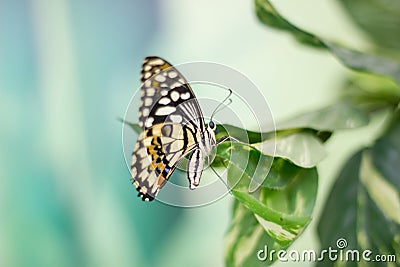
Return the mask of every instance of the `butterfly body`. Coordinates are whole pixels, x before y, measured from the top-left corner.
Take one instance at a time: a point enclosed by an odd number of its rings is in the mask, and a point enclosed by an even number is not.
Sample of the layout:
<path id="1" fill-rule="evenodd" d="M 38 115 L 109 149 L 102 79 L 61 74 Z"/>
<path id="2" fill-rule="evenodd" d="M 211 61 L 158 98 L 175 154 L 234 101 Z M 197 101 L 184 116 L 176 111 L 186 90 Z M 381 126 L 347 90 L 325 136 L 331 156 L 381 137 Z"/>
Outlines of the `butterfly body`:
<path id="1" fill-rule="evenodd" d="M 214 157 L 213 150 L 216 144 L 215 131 L 208 125 L 205 131 L 200 135 L 202 136 L 201 140 L 198 144 L 189 158 L 188 166 L 187 170 L 189 182 L 190 182 L 189 187 L 191 189 L 195 189 L 199 184 L 200 179 L 202 171 L 204 168 L 205 163 L 209 163 L 205 165 L 207 165 L 211 163 Z"/>
<path id="2" fill-rule="evenodd" d="M 146 57 L 143 63 L 141 77 L 142 82 L 141 91 L 141 101 L 139 109 L 139 124 L 143 130 L 139 136 L 132 154 L 131 176 L 132 182 L 139 192 L 138 196 L 147 201 L 153 200 L 181 161 L 188 155 L 187 174 L 190 189 L 195 189 L 199 184 L 203 168 L 213 160 L 213 149 L 216 145 L 215 131 L 216 127 L 213 121 L 206 125 L 198 102 L 190 86 L 180 73 L 166 61 L 158 57 Z"/>

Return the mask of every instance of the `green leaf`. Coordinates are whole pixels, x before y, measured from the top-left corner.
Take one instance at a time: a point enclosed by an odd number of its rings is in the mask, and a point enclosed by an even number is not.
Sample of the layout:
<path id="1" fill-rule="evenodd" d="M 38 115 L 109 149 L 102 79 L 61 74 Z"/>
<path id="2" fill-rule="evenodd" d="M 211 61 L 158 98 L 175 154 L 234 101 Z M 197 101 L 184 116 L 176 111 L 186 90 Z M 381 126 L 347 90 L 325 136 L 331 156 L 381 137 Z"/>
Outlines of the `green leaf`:
<path id="1" fill-rule="evenodd" d="M 222 142 L 217 147 L 216 159 L 223 161 L 225 167 L 233 167 L 239 170 L 239 172 L 247 176 L 248 180 L 254 178 L 255 181 L 257 181 L 257 186 L 263 184 L 266 179 L 273 161 L 273 157 L 268 156 L 263 154 L 258 150 L 254 148 L 240 143 L 234 142 Z M 228 182 L 230 189 L 240 181 L 241 176 L 233 176 L 228 179 Z M 272 180 L 269 186 L 274 187 L 280 187 L 283 181 L 280 181 L 275 184 Z"/>
<path id="2" fill-rule="evenodd" d="M 276 259 L 275 253 L 273 261 L 269 260 L 263 261 L 258 259 L 257 255 L 260 250 L 264 250 L 267 246 L 267 256 L 271 250 L 279 251 L 278 250 L 286 248 L 277 243 L 272 237 L 268 235 L 250 210 L 246 209 L 240 202 L 236 200 L 233 206 L 233 218 L 229 229 L 225 237 L 224 244 L 225 242 L 225 266 L 230 267 L 252 266 L 257 267 L 270 266 Z M 262 251 L 259 256 L 263 257 L 265 256 Z"/>
<path id="3" fill-rule="evenodd" d="M 347 67 L 354 70 L 375 74 L 380 75 L 386 76 L 394 80 L 399 84 L 400 82 L 400 62 L 389 59 L 352 50 L 342 46 L 333 43 L 328 41 L 324 41 L 328 50 L 332 53 Z"/>
<path id="4" fill-rule="evenodd" d="M 324 44 L 319 38 L 312 34 L 299 28 L 291 23 L 282 16 L 269 1 L 265 0 L 255 0 L 255 7 L 257 16 L 261 22 L 265 23 L 264 24 L 280 30 L 288 31 L 301 43 L 319 48 L 325 48 Z"/>
<path id="5" fill-rule="evenodd" d="M 396 187 L 400 193 L 400 181 L 399 177 L 400 171 L 400 112 L 398 109 L 394 114 L 392 119 L 390 123 L 383 136 L 377 140 L 372 150 L 372 157 L 373 163 L 377 170 L 392 184 Z"/>
<path id="6" fill-rule="evenodd" d="M 302 168 L 293 176 L 283 178 L 289 181 L 286 186 L 278 190 L 269 188 L 263 186 L 251 194 L 248 189 L 252 180 L 233 164 L 228 167 L 228 181 L 233 178 L 236 182 L 236 177 L 241 177 L 240 181 L 232 189 L 233 195 L 247 208 L 263 219 L 267 221 L 272 225 L 282 228 L 280 233 L 273 236 L 281 243 L 284 244 L 293 241 L 294 235 L 298 234 L 300 229 L 304 227 L 309 222 L 314 205 L 317 191 L 317 180 L 318 176 L 315 168 L 309 169 Z M 283 169 L 279 178 L 286 176 Z M 278 236 L 284 236 L 280 240 Z M 271 176 L 266 178 L 276 178 Z M 293 175 L 293 173 L 288 174 Z"/>
<path id="7" fill-rule="evenodd" d="M 400 183 L 398 177 L 400 170 L 400 112 L 397 110 L 392 117 L 391 122 L 382 137 L 378 139 L 372 148 L 362 150 L 350 159 L 343 169 L 332 190 L 326 204 L 318 226 L 318 233 L 323 248 L 334 247 L 338 238 L 346 238 L 350 249 L 364 250 L 368 249 L 372 251 L 374 255 L 380 254 L 400 256 Z M 324 262 L 319 266 L 337 266 L 330 262 Z"/>
<path id="8" fill-rule="evenodd" d="M 322 249 L 337 248 L 336 241 L 342 238 L 346 239 L 348 245 L 347 249 L 356 249 L 362 252 L 368 249 L 372 251 L 373 255 L 381 254 L 390 255 L 400 255 L 400 245 L 397 239 L 400 233 L 400 227 L 399 223 L 392 220 L 380 207 L 382 201 L 376 197 L 376 192 L 370 192 L 371 188 L 377 187 L 386 189 L 390 187 L 382 187 L 382 179 L 378 184 L 377 177 L 373 178 L 375 172 L 371 173 L 373 167 L 368 159 L 369 155 L 369 151 L 365 150 L 359 152 L 350 159 L 343 169 L 331 192 L 326 204 L 318 226 L 318 233 L 321 243 Z M 317 266 L 349 266 L 353 266 L 354 262 L 333 262 L 326 259 Z M 385 195 L 393 193 L 385 190 L 379 192 L 380 197 L 385 197 Z M 391 211 L 393 216 L 400 216 L 398 212 L 399 207 Z M 400 205 L 400 202 L 394 203 L 386 202 L 386 205 Z M 366 186 L 366 183 L 374 183 Z M 372 178 L 373 181 L 367 181 Z"/>
<path id="9" fill-rule="evenodd" d="M 355 22 L 360 26 L 360 29 L 367 33 L 376 43 L 389 48 L 396 49 L 400 49 L 400 2 L 396 0 L 367 0 L 369 1 L 361 0 L 340 0 L 339 2 L 344 6 L 347 11 L 352 17 Z"/>
<path id="10" fill-rule="evenodd" d="M 308 169 L 300 168 L 282 159 L 275 159 L 266 180 L 283 180 L 282 186 L 277 189 L 273 189 L 263 186 L 251 194 L 248 190 L 252 179 L 251 172 L 252 168 L 243 170 L 241 162 L 246 161 L 243 157 L 239 163 L 231 159 L 228 168 L 228 181 L 229 185 L 236 184 L 231 192 L 240 203 L 235 205 L 233 222 L 226 238 L 226 266 L 269 266 L 275 259 L 260 263 L 256 256 L 258 251 L 266 245 L 269 250 L 273 249 L 277 250 L 287 248 L 303 231 L 310 221 L 316 198 L 318 178 L 316 168 Z M 250 149 L 250 165 L 255 156 L 251 154 L 258 151 Z M 244 153 L 244 149 L 236 148 L 238 153 Z M 232 143 L 233 147 L 241 145 Z"/>
<path id="11" fill-rule="evenodd" d="M 303 176 L 305 169 L 291 163 L 283 158 L 276 157 L 273 159 L 273 163 L 269 172 L 267 178 L 263 183 L 263 187 L 270 188 L 268 189 L 282 190 L 292 181 L 296 179 Z"/>
<path id="12" fill-rule="evenodd" d="M 309 219 L 314 204 L 317 187 L 317 173 L 315 168 L 309 169 L 300 168 L 283 159 L 275 158 L 271 167 L 267 166 L 272 158 L 264 155 L 257 150 L 237 143 L 223 144 L 230 147 L 218 148 L 225 151 L 217 154 L 220 158 L 222 155 L 225 159 L 229 159 L 228 172 L 228 182 L 234 196 L 238 199 L 248 208 L 261 217 L 279 225 L 290 226 L 294 227 L 300 225 L 304 225 Z M 253 193 L 248 192 L 252 180 L 257 178 L 257 174 L 262 176 L 263 186 Z M 311 204 L 305 210 L 305 203 Z"/>
<path id="13" fill-rule="evenodd" d="M 358 205 L 357 201 L 359 192 L 359 182 L 358 175 L 362 152 L 359 152 L 349 160 L 343 169 L 336 182 L 325 205 L 324 210 L 318 225 L 318 234 L 321 244 L 321 249 L 326 249 L 330 247 L 337 249 L 336 241 L 344 237 L 351 248 L 355 248 L 357 245 L 357 240 L 356 236 L 357 230 L 357 224 L 356 226 Z M 336 266 L 327 259 L 321 263 L 317 266 Z"/>
<path id="14" fill-rule="evenodd" d="M 356 51 L 333 43 L 301 29 L 291 23 L 282 16 L 272 5 L 269 0 L 255 0 L 256 13 L 260 21 L 269 26 L 277 29 L 289 32 L 301 43 L 326 50 L 330 52 L 334 55 L 347 67 L 354 70 L 366 72 L 389 77 L 398 83 L 400 83 L 400 63 L 392 60 Z"/>
<path id="15" fill-rule="evenodd" d="M 269 266 L 276 258 L 260 261 L 257 257 L 257 253 L 267 247 L 269 251 L 273 249 L 277 251 L 288 247 L 303 231 L 310 221 L 315 202 L 317 192 L 318 176 L 315 168 L 309 169 L 301 168 L 282 158 L 273 158 L 263 154 L 255 148 L 235 142 L 227 142 L 217 145 L 217 157 L 221 159 L 228 164 L 228 183 L 232 193 L 237 200 L 234 205 L 233 220 L 225 240 L 226 245 L 225 254 L 226 266 Z M 264 183 L 254 192 L 249 192 L 252 178 Z"/>
<path id="16" fill-rule="evenodd" d="M 291 118 L 290 119 L 277 124 L 277 130 L 304 128 L 314 129 L 320 131 L 332 131 L 344 129 L 349 129 L 361 127 L 367 125 L 369 121 L 367 115 L 353 105 L 347 102 L 339 102 L 332 105 L 313 111 L 304 113 Z"/>
<path id="17" fill-rule="evenodd" d="M 347 99 L 353 103 L 358 107 L 368 112 L 371 112 L 385 108 L 394 108 L 398 106 L 400 102 L 400 89 L 399 85 L 387 79 L 378 76 L 362 74 L 354 76 L 347 82 L 343 89 L 343 99 Z"/>
<path id="18" fill-rule="evenodd" d="M 264 187 L 277 190 L 281 190 L 287 186 L 291 181 L 297 177 L 302 175 L 303 168 L 297 166 L 289 161 L 282 158 L 269 156 L 262 153 L 257 149 L 235 142 L 225 142 L 217 146 L 217 157 L 215 158 L 227 163 L 222 165 L 236 170 L 241 175 L 234 175 L 228 178 L 228 182 L 231 188 L 235 186 L 240 181 L 246 183 L 252 179 L 256 181 Z M 239 180 L 243 177 L 247 179 Z M 248 191 L 247 187 L 244 191 Z"/>
<path id="19" fill-rule="evenodd" d="M 289 160 L 301 167 L 308 168 L 314 167 L 325 157 L 326 153 L 322 143 L 316 136 L 313 132 L 301 131 L 296 133 L 288 134 L 282 133 L 277 135 L 277 138 L 274 140 L 267 140 L 261 143 L 254 144 L 254 147 L 258 148 L 263 154 L 284 158 Z"/>

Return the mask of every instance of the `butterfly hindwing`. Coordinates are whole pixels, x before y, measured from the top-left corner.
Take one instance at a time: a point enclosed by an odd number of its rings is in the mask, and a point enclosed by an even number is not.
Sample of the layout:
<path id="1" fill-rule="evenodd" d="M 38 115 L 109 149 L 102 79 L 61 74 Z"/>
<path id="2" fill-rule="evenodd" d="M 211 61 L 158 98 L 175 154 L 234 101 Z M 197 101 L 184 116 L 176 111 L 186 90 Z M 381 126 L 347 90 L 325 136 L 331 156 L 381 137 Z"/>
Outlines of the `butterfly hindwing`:
<path id="1" fill-rule="evenodd" d="M 166 123 L 155 125 L 151 128 L 144 131 L 140 134 L 132 155 L 132 159 L 131 172 L 134 184 L 143 200 L 152 200 L 168 179 L 178 164 L 185 154 L 192 150 L 194 144 L 193 140 L 190 145 L 185 140 L 189 130 L 179 124 Z"/>

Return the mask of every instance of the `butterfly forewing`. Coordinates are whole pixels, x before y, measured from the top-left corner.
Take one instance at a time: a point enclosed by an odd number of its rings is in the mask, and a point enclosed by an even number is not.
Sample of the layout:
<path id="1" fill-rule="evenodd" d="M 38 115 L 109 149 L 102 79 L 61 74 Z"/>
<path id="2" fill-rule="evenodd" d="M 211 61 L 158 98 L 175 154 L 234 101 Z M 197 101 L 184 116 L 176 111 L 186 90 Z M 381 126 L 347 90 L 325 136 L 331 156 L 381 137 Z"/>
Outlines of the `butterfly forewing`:
<path id="1" fill-rule="evenodd" d="M 132 160 L 131 171 L 133 182 L 143 200 L 153 200 L 158 192 L 168 179 L 176 167 L 186 154 L 194 150 L 202 138 L 201 134 L 204 130 L 205 126 L 203 117 L 198 103 L 188 83 L 178 71 L 163 59 L 156 57 L 147 57 L 144 61 L 141 75 L 142 79 L 141 96 L 141 103 L 139 109 L 139 125 L 143 128 L 143 132 L 140 134 L 132 155 Z"/>
<path id="2" fill-rule="evenodd" d="M 142 128 L 147 129 L 158 123 L 170 122 L 183 123 L 192 121 L 192 123 L 201 128 L 202 132 L 204 128 L 204 122 L 200 107 L 190 86 L 183 76 L 179 72 L 176 68 L 172 67 L 167 61 L 157 57 L 146 57 L 144 61 L 141 75 L 142 79 L 141 94 L 141 102 L 139 110 L 139 124 Z M 179 108 L 181 104 L 190 102 L 191 107 L 190 112 L 186 112 Z"/>

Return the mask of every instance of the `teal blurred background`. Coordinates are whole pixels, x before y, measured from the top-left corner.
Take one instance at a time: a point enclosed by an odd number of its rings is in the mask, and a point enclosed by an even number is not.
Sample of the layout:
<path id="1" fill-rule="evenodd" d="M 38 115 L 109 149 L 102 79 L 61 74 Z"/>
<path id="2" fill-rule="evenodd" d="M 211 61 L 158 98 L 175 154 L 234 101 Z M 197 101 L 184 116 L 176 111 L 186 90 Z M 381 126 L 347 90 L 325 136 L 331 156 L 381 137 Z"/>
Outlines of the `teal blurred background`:
<path id="1" fill-rule="evenodd" d="M 70 0 L 0 0 L 0 123 L 0 266 L 223 266 L 223 236 L 229 225 L 231 200 L 229 196 L 206 207 L 187 209 L 172 207 L 156 202 L 144 203 L 137 198 L 135 188 L 129 184 L 129 172 L 123 157 L 121 139 L 121 123 L 116 119 L 123 116 L 130 99 L 139 85 L 139 76 L 142 59 L 149 55 L 158 55 L 175 64 L 198 60 L 218 62 L 240 70 L 254 81 L 264 93 L 277 120 L 302 111 L 320 107 L 334 100 L 347 72 L 336 60 L 327 54 L 297 45 L 290 37 L 262 26 L 255 18 L 252 1 L 194 1 Z M 335 1 L 312 0 L 281 3 L 277 6 L 297 24 L 327 37 L 342 40 L 360 47 L 367 46 L 365 39 L 351 24 Z M 373 124 L 367 128 L 335 135 L 328 145 L 328 156 L 320 167 L 320 187 L 315 216 L 319 213 L 336 172 L 349 153 L 368 143 L 379 125 Z M 309 249 L 318 247 L 314 221 L 294 245 L 295 248 Z"/>

